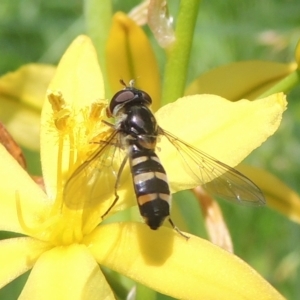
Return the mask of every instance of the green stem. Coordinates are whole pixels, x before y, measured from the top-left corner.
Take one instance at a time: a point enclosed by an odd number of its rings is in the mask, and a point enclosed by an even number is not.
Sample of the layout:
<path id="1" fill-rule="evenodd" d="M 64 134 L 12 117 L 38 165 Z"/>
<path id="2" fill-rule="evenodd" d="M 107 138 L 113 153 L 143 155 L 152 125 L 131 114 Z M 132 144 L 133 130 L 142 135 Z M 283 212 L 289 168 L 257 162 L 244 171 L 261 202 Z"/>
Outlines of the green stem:
<path id="1" fill-rule="evenodd" d="M 97 52 L 99 62 L 104 80 L 105 88 L 108 89 L 109 87 L 107 75 L 105 67 L 106 65 L 105 49 L 110 27 L 111 27 L 112 15 L 112 5 L 111 0 L 84 0 L 84 12 L 86 27 L 86 31 L 88 35 L 92 40 Z M 106 90 L 106 94 L 110 93 Z"/>
<path id="2" fill-rule="evenodd" d="M 287 92 L 291 90 L 292 88 L 300 83 L 300 72 L 298 69 L 293 72 L 293 73 L 290 74 L 278 83 L 268 90 L 266 91 L 258 97 L 256 98 L 262 98 L 266 97 L 275 93 L 282 92 Z"/>
<path id="3" fill-rule="evenodd" d="M 184 1 L 180 1 L 180 5 L 175 34 L 176 40 L 169 52 L 168 60 L 166 64 L 164 78 L 162 93 L 162 105 L 172 102 L 183 95 L 185 87 L 189 60 L 195 25 L 197 17 L 200 0 L 188 0 Z"/>

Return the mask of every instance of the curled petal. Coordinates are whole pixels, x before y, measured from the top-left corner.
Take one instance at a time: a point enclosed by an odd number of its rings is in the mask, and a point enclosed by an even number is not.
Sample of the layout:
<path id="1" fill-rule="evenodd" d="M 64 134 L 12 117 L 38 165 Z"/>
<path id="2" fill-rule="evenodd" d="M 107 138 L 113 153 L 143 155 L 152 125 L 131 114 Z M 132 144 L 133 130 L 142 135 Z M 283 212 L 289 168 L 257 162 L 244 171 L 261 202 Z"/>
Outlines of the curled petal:
<path id="1" fill-rule="evenodd" d="M 159 106 L 160 92 L 160 83 L 158 66 L 150 43 L 147 37 L 141 28 L 133 21 L 124 14 L 119 12 L 114 15 L 113 22 L 107 45 L 107 70 L 113 92 L 117 92 L 122 88 L 119 82 L 122 78 L 126 83 L 135 78 L 137 87 L 144 90 L 151 95 L 153 102 L 153 109 L 157 110 Z"/>
<path id="2" fill-rule="evenodd" d="M 142 26 L 147 24 L 148 7 L 149 5 L 150 0 L 145 0 L 143 1 L 132 9 L 128 14 L 128 15 L 138 26 Z"/>
<path id="3" fill-rule="evenodd" d="M 170 229 L 163 227 L 154 232 L 142 223 L 116 223 L 98 227 L 90 236 L 85 239 L 86 244 L 98 262 L 143 284 L 155 290 L 179 299 L 271 299 L 283 299 L 283 297 L 252 269 L 245 263 L 237 257 L 202 239 L 192 236 L 187 240 Z M 130 251 L 123 250 L 130 245 Z"/>
<path id="4" fill-rule="evenodd" d="M 148 24 L 156 39 L 159 44 L 162 48 L 166 48 L 171 46 L 175 41 L 175 33 L 173 29 L 173 19 L 168 12 L 167 1 L 163 0 L 152 0 L 149 5 L 148 12 Z"/>
<path id="5" fill-rule="evenodd" d="M 209 237 L 210 241 L 214 244 L 228 251 L 233 253 L 233 246 L 230 234 L 226 223 L 223 217 L 222 211 L 218 203 L 202 188 L 199 186 L 195 188 L 194 187 L 193 191 L 197 199 L 201 206 L 204 220 Z"/>

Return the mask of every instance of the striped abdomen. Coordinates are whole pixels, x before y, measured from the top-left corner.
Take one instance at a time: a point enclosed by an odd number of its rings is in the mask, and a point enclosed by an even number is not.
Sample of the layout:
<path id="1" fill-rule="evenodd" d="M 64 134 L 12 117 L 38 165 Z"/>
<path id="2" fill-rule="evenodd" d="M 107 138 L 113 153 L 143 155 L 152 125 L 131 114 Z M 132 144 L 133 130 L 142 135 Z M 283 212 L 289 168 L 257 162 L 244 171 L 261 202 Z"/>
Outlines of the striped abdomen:
<path id="1" fill-rule="evenodd" d="M 171 199 L 169 186 L 166 173 L 158 157 L 153 150 L 143 148 L 141 149 L 135 145 L 131 145 L 130 153 L 129 157 L 132 176 L 136 195 L 141 215 L 142 215 L 148 225 L 152 229 L 156 229 L 162 224 L 166 217 L 170 215 L 170 203 Z"/>

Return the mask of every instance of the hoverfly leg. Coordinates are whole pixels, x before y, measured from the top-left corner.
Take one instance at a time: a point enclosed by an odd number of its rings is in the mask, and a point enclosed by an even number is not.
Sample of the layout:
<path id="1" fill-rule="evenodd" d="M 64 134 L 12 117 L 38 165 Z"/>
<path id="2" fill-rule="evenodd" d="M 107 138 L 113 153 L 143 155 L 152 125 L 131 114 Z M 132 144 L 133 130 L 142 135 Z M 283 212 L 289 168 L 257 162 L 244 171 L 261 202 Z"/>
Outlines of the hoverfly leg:
<path id="1" fill-rule="evenodd" d="M 107 215 L 117 202 L 119 198 L 119 197 L 116 191 L 115 192 L 115 198 L 113 202 L 107 210 L 101 217 L 102 219 Z"/>
<path id="2" fill-rule="evenodd" d="M 105 120 L 101 120 L 101 122 L 110 127 L 114 128 L 115 126 L 115 125 Z"/>
<path id="3" fill-rule="evenodd" d="M 116 180 L 114 188 L 115 199 L 114 200 L 110 206 L 107 210 L 101 217 L 103 219 L 110 211 L 115 205 L 117 202 L 119 198 L 119 196 L 117 192 L 117 190 L 121 176 L 123 170 L 126 163 L 128 159 L 128 155 L 126 155 L 123 160 L 118 171 Z"/>
<path id="4" fill-rule="evenodd" d="M 175 225 L 171 219 L 172 218 L 167 219 L 169 220 L 169 222 L 175 231 L 178 233 L 187 240 L 189 240 L 190 237 L 186 235 L 182 232 L 181 232 L 177 226 Z"/>

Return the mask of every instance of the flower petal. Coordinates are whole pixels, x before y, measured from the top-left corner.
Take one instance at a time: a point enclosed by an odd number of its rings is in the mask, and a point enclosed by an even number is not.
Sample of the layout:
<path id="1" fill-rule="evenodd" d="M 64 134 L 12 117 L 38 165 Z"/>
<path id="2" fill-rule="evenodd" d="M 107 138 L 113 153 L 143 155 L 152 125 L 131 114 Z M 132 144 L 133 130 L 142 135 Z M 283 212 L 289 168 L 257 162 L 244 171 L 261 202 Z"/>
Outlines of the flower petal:
<path id="1" fill-rule="evenodd" d="M 237 169 L 250 178 L 253 182 L 257 184 L 263 192 L 267 200 L 267 205 L 281 213 L 285 215 L 292 220 L 300 224 L 300 199 L 299 195 L 280 180 L 274 175 L 262 169 L 256 168 L 252 166 L 246 165 L 238 165 Z"/>
<path id="2" fill-rule="evenodd" d="M 46 93 L 46 89 L 53 75 L 54 75 L 55 67 L 50 65 L 36 64 L 29 64 L 21 67 L 17 70 L 0 77 L 0 104 L 1 108 L 0 113 L 0 120 L 5 123 L 9 131 L 17 141 L 29 149 L 35 150 L 39 150 L 39 131 L 40 115 L 38 111 L 41 110 L 42 104 Z"/>
<path id="3" fill-rule="evenodd" d="M 104 89 L 102 75 L 98 64 L 97 55 L 90 39 L 85 36 L 79 36 L 70 46 L 62 58 L 58 66 L 54 77 L 49 85 L 49 89 L 53 91 L 60 91 L 64 98 L 67 107 L 69 106 L 75 116 L 79 116 L 77 121 L 79 124 L 83 121 L 80 117 L 79 111 L 88 107 L 94 101 L 98 99 L 104 99 Z M 53 112 L 52 108 L 48 100 L 46 100 L 42 110 L 41 131 L 41 156 L 44 179 L 48 194 L 51 196 L 55 194 L 58 163 L 58 146 L 59 133 L 54 127 Z M 68 141 L 66 141 L 62 161 L 63 166 L 58 166 L 64 170 L 68 170 L 69 166 L 69 160 L 70 148 L 67 147 Z"/>
<path id="4" fill-rule="evenodd" d="M 172 230 L 162 226 L 158 231 L 153 231 L 143 224 L 139 223 L 117 223 L 98 227 L 85 241 L 92 253 L 99 263 L 142 283 L 155 290 L 179 299 L 273 299 L 283 299 L 283 297 L 252 269 L 245 263 L 237 257 L 202 239 L 192 236 L 187 240 Z M 123 250 L 129 247 L 130 251 Z"/>
<path id="5" fill-rule="evenodd" d="M 41 110 L 44 99 L 46 92 L 47 87 L 54 74 L 56 68 L 52 65 L 40 64 L 28 64 L 21 67 L 17 70 L 9 73 L 5 75 L 0 78 L 0 94 L 9 97 L 30 107 Z"/>
<path id="6" fill-rule="evenodd" d="M 57 91 L 61 91 L 65 99 L 66 103 L 72 105 L 76 109 L 80 109 L 91 104 L 94 101 L 98 99 L 104 99 L 105 95 L 102 74 L 98 63 L 97 54 L 90 38 L 86 36 L 82 35 L 76 38 L 66 51 L 60 61 L 54 76 L 48 88 Z M 48 111 L 44 111 L 48 108 L 42 110 L 44 114 Z"/>
<path id="7" fill-rule="evenodd" d="M 9 98 L 0 96 L 0 107 L 1 105 L 0 114 L 0 119 L 6 126 L 11 135 L 14 137 L 17 142 L 29 149 L 34 151 L 38 151 L 40 147 L 39 138 L 40 112 L 39 114 L 35 109 L 29 108 L 22 103 L 13 101 Z"/>
<path id="8" fill-rule="evenodd" d="M 51 247 L 49 244 L 42 242 L 38 240 L 27 237 L 22 237 L 20 238 L 13 238 L 0 241 L 0 266 L 1 264 L 0 273 L 0 288 L 7 284 L 13 280 L 33 267 L 34 264 L 40 255 Z"/>
<path id="9" fill-rule="evenodd" d="M 96 299 L 102 299 L 104 300 L 115 299 L 111 290 L 107 282 L 98 265 L 84 245 L 75 244 L 70 246 L 54 248 L 46 252 L 40 257 L 32 270 L 27 282 L 21 294 L 19 299 L 28 299 L 32 300 L 37 299 L 65 299 L 87 299 L 91 300 Z"/>
<path id="10" fill-rule="evenodd" d="M 183 97 L 175 102 L 167 105 L 160 109 L 156 114 L 159 125 L 164 129 L 174 134 L 188 143 L 217 159 L 233 167 L 246 157 L 252 151 L 259 146 L 271 135 L 276 131 L 280 123 L 283 113 L 286 108 L 286 102 L 284 94 L 280 93 L 266 98 L 253 101 L 243 100 L 236 102 L 231 102 L 218 96 L 210 95 L 199 95 Z M 162 137 L 161 142 L 157 144 L 160 149 L 158 153 L 167 172 L 172 190 L 176 191 L 193 188 L 201 182 L 192 179 L 189 169 L 185 168 L 188 172 L 178 172 L 178 170 L 184 170 L 182 159 L 176 148 L 172 146 L 166 138 Z M 203 183 L 213 180 L 212 174 L 208 175 L 203 173 Z M 195 168 L 194 172 L 199 173 Z"/>
<path id="11" fill-rule="evenodd" d="M 114 93 L 120 90 L 121 86 L 118 80 L 123 79 L 126 83 L 135 78 L 137 87 L 144 90 L 151 95 L 153 102 L 153 108 L 155 112 L 158 109 L 160 96 L 160 81 L 159 70 L 155 56 L 148 38 L 140 27 L 123 13 L 119 12 L 113 16 L 113 22 L 107 45 L 107 70 L 112 90 Z"/>
<path id="12" fill-rule="evenodd" d="M 269 89 L 288 75 L 297 69 L 297 64 L 285 64 L 262 61 L 245 61 L 243 62 L 237 62 L 219 67 L 203 74 L 193 82 L 187 89 L 185 95 L 204 94 L 216 94 L 232 101 L 234 101 L 245 98 L 250 100 L 255 99 L 264 92 Z"/>
<path id="13" fill-rule="evenodd" d="M 47 211 L 49 203 L 45 194 L 21 167 L 8 153 L 4 147 L 0 144 L 0 174 L 1 182 L 0 193 L 1 197 L 0 204 L 0 230 L 11 231 L 27 234 L 26 229 L 21 227 L 17 208 L 19 204 L 22 216 L 24 216 L 25 222 L 29 226 L 34 224 L 43 217 L 43 213 Z M 18 204 L 18 198 L 20 200 Z"/>

